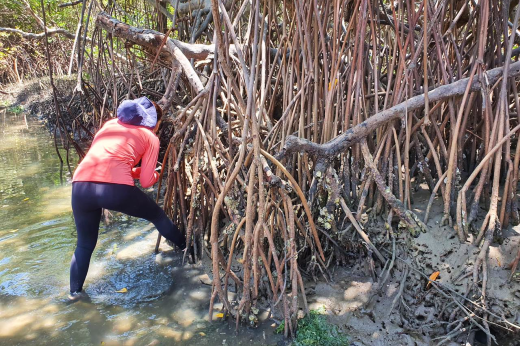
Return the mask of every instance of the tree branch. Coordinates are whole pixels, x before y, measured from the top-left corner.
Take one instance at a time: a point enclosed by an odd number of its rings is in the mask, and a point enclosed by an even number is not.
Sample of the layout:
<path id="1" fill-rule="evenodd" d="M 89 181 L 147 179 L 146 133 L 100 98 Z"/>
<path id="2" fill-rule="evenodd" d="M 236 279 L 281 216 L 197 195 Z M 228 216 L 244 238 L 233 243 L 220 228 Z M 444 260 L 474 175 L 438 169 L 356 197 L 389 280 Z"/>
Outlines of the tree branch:
<path id="1" fill-rule="evenodd" d="M 288 136 L 283 148 L 275 157 L 280 160 L 291 154 L 298 152 L 305 152 L 315 157 L 322 167 L 325 161 L 331 161 L 334 157 L 348 149 L 352 145 L 360 141 L 379 127 L 390 121 L 401 118 L 408 112 L 424 107 L 425 103 L 425 95 L 421 94 L 383 111 L 376 114 L 359 124 L 351 128 L 344 133 L 323 144 L 318 144 L 309 140 L 293 136 Z M 456 96 L 463 95 L 470 78 L 465 78 L 453 83 L 441 86 L 427 93 L 430 102 L 438 102 Z M 499 67 L 485 72 L 486 83 L 492 85 L 503 75 L 503 67 Z M 516 77 L 520 75 L 520 62 L 510 64 L 508 72 L 508 77 Z M 481 87 L 479 78 L 474 78 L 470 91 L 478 91 Z"/>
<path id="2" fill-rule="evenodd" d="M 138 28 L 131 26 L 112 17 L 105 12 L 100 12 L 97 17 L 96 25 L 99 26 L 117 37 L 122 38 L 149 49 L 156 51 L 164 38 L 164 34 L 154 30 Z M 179 49 L 188 59 L 203 60 L 208 58 L 212 58 L 215 49 L 215 45 L 191 44 L 186 43 L 173 39 L 169 38 L 167 42 L 160 51 L 168 61 L 172 59 L 174 55 L 168 42 L 170 42 Z"/>
<path id="3" fill-rule="evenodd" d="M 70 2 L 59 4 L 58 3 L 58 7 L 63 8 L 63 7 L 74 6 L 79 4 L 82 3 L 82 0 L 75 0 L 77 1 Z"/>
<path id="4" fill-rule="evenodd" d="M 161 45 L 165 35 L 153 30 L 137 28 L 121 22 L 104 12 L 100 12 L 97 17 L 96 25 L 104 29 L 116 37 L 122 38 L 149 49 L 156 54 L 160 46 L 161 48 L 162 57 L 170 62 L 177 60 L 181 66 L 190 83 L 197 93 L 201 92 L 204 88 L 199 77 L 188 59 L 197 59 L 201 58 L 204 59 L 213 54 L 214 49 L 213 45 L 188 44 L 172 39 L 168 38 L 165 45 Z M 213 46 L 213 50 L 209 49 Z"/>
<path id="5" fill-rule="evenodd" d="M 46 30 L 49 36 L 57 34 L 63 35 L 70 39 L 75 39 L 75 35 L 64 29 L 58 28 L 46 28 L 44 22 L 34 11 L 31 7 L 27 0 L 21 0 L 21 2 L 26 11 L 34 18 L 36 22 L 42 29 Z M 0 32 L 7 32 L 16 33 L 27 39 L 35 39 L 39 40 L 45 37 L 45 32 L 39 34 L 29 33 L 17 29 L 9 28 L 0 28 Z"/>
<path id="6" fill-rule="evenodd" d="M 406 225 L 412 236 L 417 237 L 421 232 L 425 232 L 427 229 L 426 225 L 421 221 L 418 218 L 412 211 L 406 209 L 402 202 L 394 196 L 389 187 L 385 184 L 385 180 L 378 170 L 373 158 L 370 152 L 365 137 L 361 141 L 361 150 L 367 167 L 371 170 L 373 177 L 378 189 L 384 198 L 399 217 Z"/>
<path id="7" fill-rule="evenodd" d="M 40 33 L 38 34 L 32 33 L 28 33 L 18 29 L 10 28 L 4 28 L 0 27 L 0 32 L 4 32 L 15 33 L 21 35 L 23 38 L 28 39 L 32 39 L 39 40 L 45 37 L 45 32 Z M 54 28 L 50 29 L 46 29 L 49 36 L 55 35 L 57 34 L 62 35 L 69 39 L 73 39 L 75 38 L 74 34 L 71 33 L 64 29 L 58 28 Z"/>

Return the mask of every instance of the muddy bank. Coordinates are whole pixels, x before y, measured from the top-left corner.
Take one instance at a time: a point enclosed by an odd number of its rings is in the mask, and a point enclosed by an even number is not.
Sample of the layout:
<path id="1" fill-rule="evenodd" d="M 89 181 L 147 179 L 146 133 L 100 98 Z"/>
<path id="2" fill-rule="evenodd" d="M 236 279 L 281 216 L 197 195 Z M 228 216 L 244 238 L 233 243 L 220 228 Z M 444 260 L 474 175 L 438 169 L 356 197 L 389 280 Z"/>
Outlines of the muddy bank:
<path id="1" fill-rule="evenodd" d="M 469 243 L 460 244 L 454 231 L 446 226 L 440 226 L 442 215 L 442 201 L 436 200 L 433 206 L 427 232 L 415 238 L 398 234 L 394 258 L 393 271 L 384 284 L 380 269 L 376 268 L 376 281 L 373 276 L 370 261 L 363 259 L 349 268 L 341 267 L 332 268 L 334 281 L 328 282 L 307 283 L 307 287 L 311 308 L 326 306 L 331 322 L 342 327 L 355 345 L 459 345 L 468 343 L 472 345 L 486 345 L 486 337 L 484 332 L 466 333 L 459 326 L 460 321 L 453 317 L 461 306 L 470 311 L 479 312 L 480 302 L 466 293 L 473 284 L 473 265 L 480 248 Z M 520 336 L 518 326 L 520 322 L 520 283 L 515 277 L 509 281 L 510 271 L 507 266 L 512 262 L 520 245 L 520 225 L 508 229 L 504 235 L 507 240 L 500 244 L 495 242 L 490 246 L 487 270 L 488 282 L 486 296 L 490 300 L 486 309 L 490 311 L 489 321 L 490 329 L 498 344 L 506 346 L 520 345 Z M 419 191 L 414 197 L 415 202 L 412 206 L 417 215 L 422 218 L 429 196 L 428 191 Z M 381 221 L 375 220 L 364 225 L 376 240 L 376 234 L 386 234 Z M 388 258 L 392 259 L 392 245 L 379 239 L 378 246 Z M 436 271 L 440 272 L 436 280 L 442 293 L 428 283 L 428 277 Z M 478 324 L 483 322 L 476 314 L 472 314 Z M 512 324 L 504 324 L 504 318 Z"/>
<path id="2" fill-rule="evenodd" d="M 28 116 L 36 117 L 43 122 L 51 133 L 55 132 L 57 127 L 58 134 L 63 128 L 69 133 L 72 139 L 82 147 L 86 147 L 91 139 L 95 129 L 90 126 L 87 128 L 75 125 L 75 118 L 83 116 L 88 116 L 93 112 L 89 102 L 85 102 L 85 94 L 77 93 L 73 92 L 76 86 L 76 74 L 69 77 L 65 76 L 54 78 L 54 83 L 56 87 L 56 93 L 60 109 L 60 118 L 57 114 L 53 96 L 52 88 L 48 77 L 44 77 L 24 82 L 23 84 L 15 83 L 4 87 L 6 94 L 0 94 L 0 109 L 4 109 L 16 113 L 22 113 Z"/>
<path id="3" fill-rule="evenodd" d="M 480 302 L 468 292 L 473 284 L 472 269 L 481 248 L 470 243 L 460 244 L 454 231 L 448 227 L 440 225 L 442 217 L 442 200 L 436 199 L 431 210 L 428 231 L 415 238 L 404 232 L 396 234 L 395 251 L 391 240 L 386 238 L 387 230 L 384 226 L 384 220 L 368 216 L 364 227 L 372 240 L 388 260 L 385 267 L 366 255 L 366 251 L 360 251 L 357 257 L 345 265 L 330 265 L 327 275 L 318 277 L 317 282 L 305 275 L 305 289 L 310 310 L 325 309 L 329 322 L 339 327 L 349 338 L 351 345 L 453 345 L 486 345 L 486 333 L 477 331 L 472 333 L 460 326 L 465 319 L 454 318 L 462 307 L 481 325 L 482 320 L 477 314 L 482 312 Z M 519 326 L 520 322 L 520 282 L 516 279 L 509 280 L 510 271 L 507 265 L 512 262 L 520 245 L 520 226 L 509 227 L 504 235 L 507 240 L 502 243 L 493 243 L 489 251 L 487 296 L 489 302 L 485 309 L 490 312 L 489 320 L 490 330 L 496 339 L 496 344 L 502 346 L 515 346 L 520 344 Z M 422 189 L 414 195 L 413 209 L 421 219 L 424 215 L 430 192 Z M 205 257 L 205 272 L 211 275 L 210 259 Z M 434 272 L 439 272 L 434 282 L 430 283 L 429 278 Z M 235 304 L 234 297 L 230 296 L 230 301 Z M 481 285 L 481 276 L 477 284 Z"/>
<path id="4" fill-rule="evenodd" d="M 23 83 L 14 83 L 7 86 L 3 87 L 6 93 L 0 93 L 0 98 L 2 108 L 18 107 L 19 106 L 28 111 L 32 115 L 39 117 L 48 117 L 55 113 L 53 100 L 52 88 L 48 77 L 42 77 L 42 78 L 30 80 Z M 73 90 L 76 84 L 76 76 L 62 77 L 53 79 L 58 92 L 59 101 L 67 104 L 70 100 L 73 94 Z"/>

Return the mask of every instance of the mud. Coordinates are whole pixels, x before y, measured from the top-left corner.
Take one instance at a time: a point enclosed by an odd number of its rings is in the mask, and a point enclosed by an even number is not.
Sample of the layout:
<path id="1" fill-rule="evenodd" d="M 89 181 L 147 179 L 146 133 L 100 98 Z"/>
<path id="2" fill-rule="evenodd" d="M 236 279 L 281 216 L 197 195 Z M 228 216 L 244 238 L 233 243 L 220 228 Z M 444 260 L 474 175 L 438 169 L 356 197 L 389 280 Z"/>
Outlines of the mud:
<path id="1" fill-rule="evenodd" d="M 390 278 L 382 287 L 374 280 L 367 261 L 361 261 L 349 268 L 332 268 L 333 281 L 308 282 L 307 289 L 311 308 L 325 306 L 331 322 L 341 327 L 348 334 L 353 345 L 433 345 L 439 343 L 446 334 L 445 327 L 448 323 L 448 316 L 456 306 L 448 298 L 439 296 L 428 284 L 428 276 L 437 271 L 441 272 L 436 281 L 453 290 L 452 295 L 460 300 L 473 280 L 473 276 L 460 277 L 472 271 L 472 266 L 480 249 L 470 243 L 460 244 L 455 232 L 447 226 L 441 226 L 442 212 L 442 202 L 438 198 L 433 205 L 428 223 L 428 232 L 422 234 L 417 238 L 398 236 L 398 243 L 406 241 L 411 252 L 395 251 L 411 265 L 406 265 L 397 258 Z M 489 302 L 489 309 L 500 316 L 504 314 L 509 322 L 520 325 L 520 282 L 513 280 L 509 281 L 510 270 L 506 267 L 515 257 L 520 241 L 520 225 L 507 229 L 504 233 L 505 241 L 501 244 L 493 243 L 489 250 L 487 295 Z M 492 332 L 497 339 L 498 345 L 509 346 L 520 345 L 520 333 L 510 333 L 498 325 L 490 323 Z M 377 239 L 380 247 L 386 249 L 385 255 L 391 259 L 391 246 L 382 244 L 381 236 L 386 233 L 382 219 L 371 218 L 371 222 L 365 225 L 373 239 Z M 429 197 L 429 191 L 423 190 L 415 194 L 413 209 L 422 220 Z M 445 341 L 444 345 L 457 345 L 464 344 L 469 340 L 467 332 L 460 337 Z M 399 291 L 403 274 L 408 272 L 402 295 L 391 311 L 393 302 Z M 480 345 L 478 338 L 485 343 L 485 336 L 477 334 L 473 345 Z M 499 322 L 499 320 L 490 316 L 490 321 Z M 381 275 L 381 268 L 377 267 L 376 272 Z"/>

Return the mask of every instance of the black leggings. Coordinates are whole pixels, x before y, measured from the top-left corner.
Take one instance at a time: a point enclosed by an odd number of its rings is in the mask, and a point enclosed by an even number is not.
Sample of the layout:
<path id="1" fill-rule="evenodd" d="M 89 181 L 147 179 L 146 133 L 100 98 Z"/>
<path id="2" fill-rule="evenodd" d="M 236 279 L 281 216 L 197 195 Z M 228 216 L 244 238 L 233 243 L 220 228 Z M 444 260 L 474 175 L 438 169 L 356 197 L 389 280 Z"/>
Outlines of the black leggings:
<path id="1" fill-rule="evenodd" d="M 138 188 L 134 186 L 109 183 L 85 182 L 74 182 L 72 189 L 72 206 L 77 232 L 77 246 L 71 262 L 70 275 L 70 292 L 81 292 L 86 277 L 91 256 L 97 241 L 102 208 L 122 212 L 131 216 L 145 219 L 153 223 L 161 235 L 175 244 L 182 249 L 186 248 L 185 238 L 164 212 L 154 201 Z"/>

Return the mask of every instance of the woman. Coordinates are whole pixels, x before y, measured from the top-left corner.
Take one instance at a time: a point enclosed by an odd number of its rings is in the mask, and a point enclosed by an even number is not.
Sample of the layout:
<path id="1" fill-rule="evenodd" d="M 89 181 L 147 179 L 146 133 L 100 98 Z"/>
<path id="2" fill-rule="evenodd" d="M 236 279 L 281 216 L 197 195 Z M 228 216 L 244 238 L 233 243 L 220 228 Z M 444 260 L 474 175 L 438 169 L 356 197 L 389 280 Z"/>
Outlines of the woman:
<path id="1" fill-rule="evenodd" d="M 109 120 L 96 134 L 90 149 L 74 173 L 72 188 L 72 208 L 77 230 L 77 246 L 71 262 L 70 275 L 70 300 L 77 300 L 83 296 L 83 286 L 87 273 L 91 256 L 97 241 L 102 208 L 117 211 L 152 222 L 162 236 L 171 241 L 181 249 L 185 248 L 185 238 L 164 212 L 154 201 L 138 188 L 134 186 L 134 179 L 139 179 L 142 187 L 146 188 L 154 185 L 160 175 L 155 171 L 160 143 L 155 133 L 159 127 L 162 114 L 161 108 L 144 96 L 138 99 L 123 101 L 117 111 L 117 119 Z M 133 167 L 140 162 L 142 167 Z"/>

